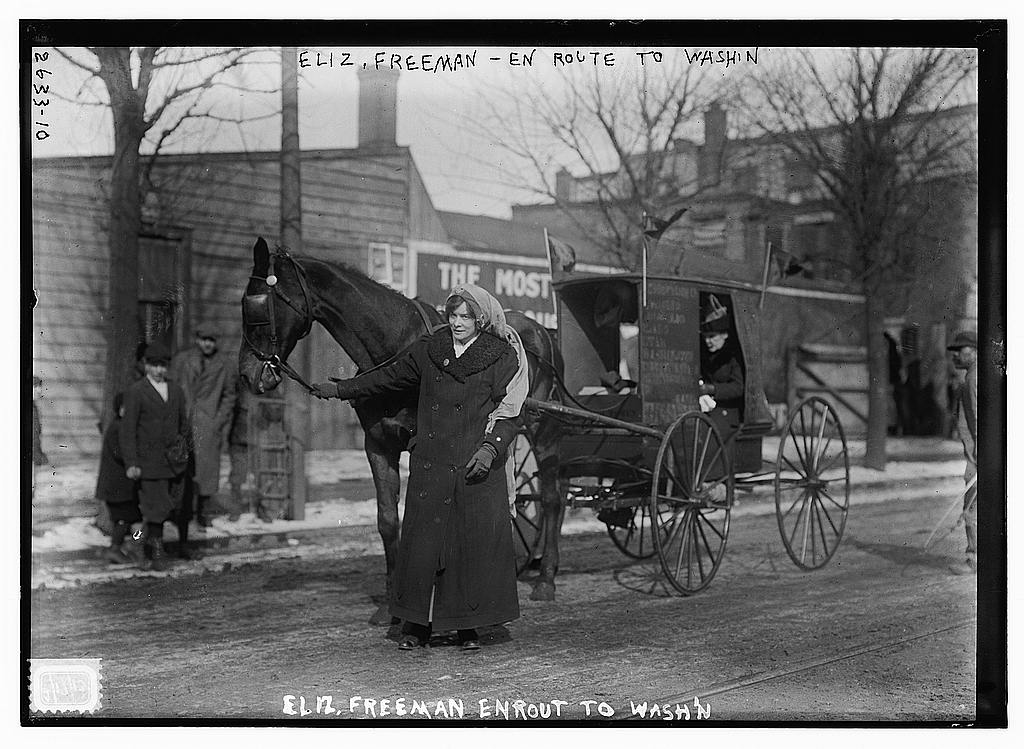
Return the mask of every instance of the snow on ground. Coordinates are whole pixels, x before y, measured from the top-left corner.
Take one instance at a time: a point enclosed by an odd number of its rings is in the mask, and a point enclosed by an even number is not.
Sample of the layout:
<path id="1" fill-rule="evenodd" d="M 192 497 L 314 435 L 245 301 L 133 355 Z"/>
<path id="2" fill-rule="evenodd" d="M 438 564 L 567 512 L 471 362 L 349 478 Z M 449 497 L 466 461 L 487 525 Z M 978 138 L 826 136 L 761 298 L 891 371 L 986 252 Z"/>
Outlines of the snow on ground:
<path id="1" fill-rule="evenodd" d="M 890 440 L 890 454 L 911 457 L 926 453 L 932 460 L 890 460 L 884 473 L 855 465 L 850 468 L 852 489 L 883 484 L 889 488 L 882 497 L 904 496 L 924 479 L 937 480 L 963 477 L 964 459 L 956 456 L 960 443 L 940 440 L 923 441 Z M 278 520 L 266 524 L 248 512 L 233 522 L 222 516 L 213 518 L 213 527 L 193 530 L 193 537 L 211 539 L 300 532 L 316 529 L 376 526 L 376 503 L 372 500 L 351 501 L 340 495 L 324 501 L 307 503 L 305 520 Z M 32 553 L 78 551 L 105 547 L 110 541 L 93 523 L 93 517 L 76 517 L 50 524 L 32 539 Z M 330 485 L 344 480 L 368 478 L 369 472 L 364 453 L 358 450 L 314 451 L 307 455 L 307 471 L 312 485 Z M 36 501 L 43 504 L 62 498 L 91 497 L 95 483 L 95 467 L 91 461 L 80 461 L 47 471 L 52 475 L 37 486 Z M 752 512 L 774 512 L 772 488 L 766 485 L 752 493 L 736 492 L 738 504 L 734 516 Z M 573 533 L 605 530 L 588 507 L 568 510 L 563 533 Z M 773 459 L 778 444 L 770 438 L 764 441 L 765 459 Z M 850 442 L 851 459 L 863 454 L 863 442 Z M 173 542 L 177 535 L 173 523 L 166 523 L 165 538 Z M 402 469 L 403 487 L 407 469 L 407 455 L 403 455 Z M 222 465 L 222 483 L 226 486 L 227 460 Z M 924 491 L 935 491 L 933 485 Z"/>

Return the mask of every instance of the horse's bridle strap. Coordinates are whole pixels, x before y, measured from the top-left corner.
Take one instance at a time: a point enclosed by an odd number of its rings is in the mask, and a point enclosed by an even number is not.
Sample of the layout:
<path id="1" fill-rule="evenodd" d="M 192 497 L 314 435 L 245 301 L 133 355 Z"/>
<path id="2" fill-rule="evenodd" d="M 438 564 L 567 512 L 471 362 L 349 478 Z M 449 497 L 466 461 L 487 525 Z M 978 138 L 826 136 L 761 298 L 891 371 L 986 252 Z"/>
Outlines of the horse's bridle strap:
<path id="1" fill-rule="evenodd" d="M 303 269 L 286 251 L 280 251 L 274 257 L 282 257 L 290 261 L 303 294 L 305 310 L 297 304 L 275 282 L 272 286 L 266 277 L 250 276 L 251 279 L 262 281 L 267 284 L 270 291 L 267 297 L 269 306 L 267 323 L 270 328 L 270 341 L 273 353 L 264 353 L 250 339 L 243 324 L 243 338 L 253 353 L 263 364 L 278 368 L 308 391 L 312 392 L 313 388 L 302 378 L 296 370 L 281 359 L 278 350 L 278 340 L 276 326 L 276 316 L 273 309 L 273 298 L 278 297 L 303 318 L 304 329 L 297 340 L 305 338 L 312 330 L 313 314 L 308 289 Z"/>

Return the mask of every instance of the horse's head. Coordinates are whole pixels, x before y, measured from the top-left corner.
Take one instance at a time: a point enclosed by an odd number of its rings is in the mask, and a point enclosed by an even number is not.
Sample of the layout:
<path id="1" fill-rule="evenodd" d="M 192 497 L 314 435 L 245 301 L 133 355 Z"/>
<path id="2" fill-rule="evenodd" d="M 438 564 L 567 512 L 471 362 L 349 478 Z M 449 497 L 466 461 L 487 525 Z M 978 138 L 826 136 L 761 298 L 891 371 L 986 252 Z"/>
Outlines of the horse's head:
<path id="1" fill-rule="evenodd" d="M 301 268 L 285 251 L 271 253 L 265 240 L 260 236 L 253 247 L 253 269 L 242 300 L 243 340 L 239 353 L 239 374 L 243 383 L 252 393 L 261 394 L 274 389 L 281 381 L 279 369 L 299 340 L 309 332 L 312 322 L 311 301 Z"/>

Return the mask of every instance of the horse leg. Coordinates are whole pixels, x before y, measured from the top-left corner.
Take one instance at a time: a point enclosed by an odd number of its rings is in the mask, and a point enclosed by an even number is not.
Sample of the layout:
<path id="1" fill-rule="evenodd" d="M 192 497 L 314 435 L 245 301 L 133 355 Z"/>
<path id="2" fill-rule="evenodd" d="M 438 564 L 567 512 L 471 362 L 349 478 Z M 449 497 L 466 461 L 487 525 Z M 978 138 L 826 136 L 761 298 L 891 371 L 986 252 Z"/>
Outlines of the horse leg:
<path id="1" fill-rule="evenodd" d="M 538 578 L 534 584 L 530 599 L 540 601 L 553 601 L 555 597 L 555 579 L 559 563 L 559 554 L 558 545 L 565 508 L 558 478 L 557 459 L 545 457 L 540 463 L 540 477 L 542 497 L 541 502 L 543 517 L 542 530 L 543 536 L 543 554 Z"/>
<path id="2" fill-rule="evenodd" d="M 376 489 L 378 530 L 384 547 L 386 564 L 386 583 L 385 600 L 370 619 L 371 624 L 383 626 L 394 623 L 388 609 L 391 594 L 393 577 L 397 558 L 400 526 L 398 514 L 398 504 L 400 489 L 399 462 L 399 453 L 388 451 L 367 438 L 365 450 Z"/>

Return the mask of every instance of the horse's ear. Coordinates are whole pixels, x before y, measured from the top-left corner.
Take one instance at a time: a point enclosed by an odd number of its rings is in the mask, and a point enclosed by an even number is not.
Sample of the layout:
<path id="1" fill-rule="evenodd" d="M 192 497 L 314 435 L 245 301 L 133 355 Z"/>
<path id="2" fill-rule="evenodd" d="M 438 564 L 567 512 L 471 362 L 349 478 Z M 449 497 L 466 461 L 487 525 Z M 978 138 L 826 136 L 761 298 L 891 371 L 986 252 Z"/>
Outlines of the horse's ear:
<path id="1" fill-rule="evenodd" d="M 253 254 L 254 268 L 257 275 L 265 275 L 269 264 L 269 248 L 266 241 L 259 236 L 253 248 Z"/>

